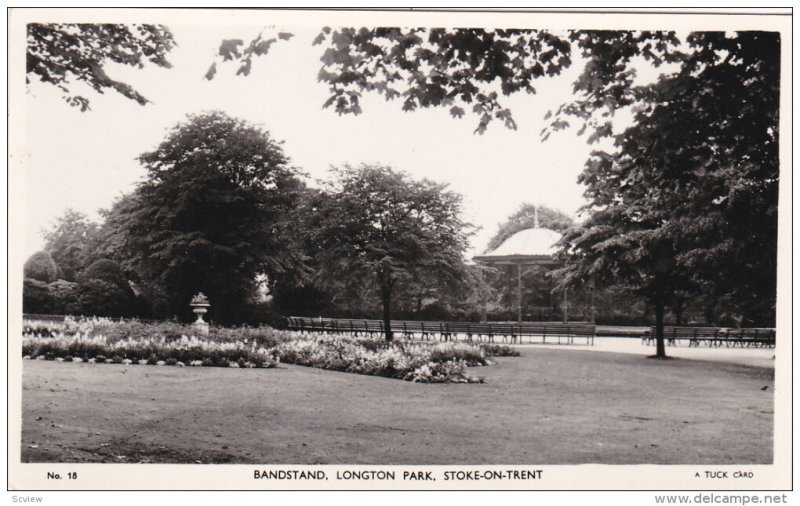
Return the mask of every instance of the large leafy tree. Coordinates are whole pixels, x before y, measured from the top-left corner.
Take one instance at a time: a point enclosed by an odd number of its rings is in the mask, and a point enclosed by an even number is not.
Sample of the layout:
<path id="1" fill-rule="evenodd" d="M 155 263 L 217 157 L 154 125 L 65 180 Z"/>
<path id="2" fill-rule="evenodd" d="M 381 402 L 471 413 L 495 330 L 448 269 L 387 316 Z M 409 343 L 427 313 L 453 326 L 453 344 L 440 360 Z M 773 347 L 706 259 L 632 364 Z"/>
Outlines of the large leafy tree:
<path id="1" fill-rule="evenodd" d="M 460 219 L 461 195 L 445 190 L 447 186 L 427 180 L 415 181 L 405 174 L 384 166 L 359 166 L 335 169 L 335 179 L 326 188 L 326 198 L 320 199 L 311 233 L 318 247 L 321 278 L 358 289 L 368 279 L 377 290 L 382 304 L 386 339 L 391 340 L 391 308 L 393 297 L 406 286 L 422 281 L 428 285 L 443 286 L 463 280 L 465 275 L 464 253 L 466 249 L 468 226 Z"/>
<path id="2" fill-rule="evenodd" d="M 124 224 L 123 244 L 143 281 L 162 286 L 169 296 L 172 314 L 186 314 L 190 297 L 201 290 L 211 298 L 213 315 L 218 321 L 229 322 L 235 319 L 236 310 L 253 292 L 257 275 L 278 276 L 302 260 L 292 249 L 292 233 L 289 220 L 302 186 L 279 144 L 264 129 L 215 111 L 189 117 L 187 121 L 177 126 L 155 150 L 139 156 L 149 175 L 132 198 L 122 201 L 114 220 Z M 113 226 L 109 231 L 113 238 L 115 231 Z M 129 269 L 133 265 L 122 263 Z"/>
<path id="3" fill-rule="evenodd" d="M 93 240 L 98 228 L 97 224 L 88 219 L 86 215 L 72 209 L 67 209 L 63 215 L 58 218 L 54 226 L 44 234 L 45 248 L 62 271 L 63 279 L 70 281 L 75 281 L 78 273 L 91 263 L 90 257 L 91 253 L 89 247 Z"/>
<path id="4" fill-rule="evenodd" d="M 624 282 L 645 292 L 656 310 L 657 356 L 664 356 L 663 319 L 665 305 L 688 293 L 705 291 L 740 307 L 742 324 L 774 324 L 777 249 L 779 64 L 780 42 L 777 34 L 758 32 L 730 33 L 694 33 L 685 40 L 691 50 L 683 59 L 678 73 L 661 77 L 655 84 L 634 90 L 640 104 L 633 126 L 616 136 L 616 150 L 594 152 L 579 180 L 587 186 L 590 214 L 588 221 L 568 235 L 565 242 L 571 257 L 564 279 L 581 282 L 589 275 Z"/>
<path id="5" fill-rule="evenodd" d="M 64 100 L 83 111 L 89 110 L 90 100 L 74 91 L 76 82 L 84 83 L 97 92 L 102 93 L 107 90 L 112 90 L 142 105 L 148 103 L 148 99 L 128 84 L 111 78 L 104 69 L 109 62 L 141 68 L 148 62 L 161 67 L 171 68 L 166 56 L 175 44 L 172 34 L 164 25 L 135 24 L 30 23 L 27 28 L 27 41 L 26 66 L 27 78 L 34 76 L 43 82 L 54 85 L 62 92 Z"/>

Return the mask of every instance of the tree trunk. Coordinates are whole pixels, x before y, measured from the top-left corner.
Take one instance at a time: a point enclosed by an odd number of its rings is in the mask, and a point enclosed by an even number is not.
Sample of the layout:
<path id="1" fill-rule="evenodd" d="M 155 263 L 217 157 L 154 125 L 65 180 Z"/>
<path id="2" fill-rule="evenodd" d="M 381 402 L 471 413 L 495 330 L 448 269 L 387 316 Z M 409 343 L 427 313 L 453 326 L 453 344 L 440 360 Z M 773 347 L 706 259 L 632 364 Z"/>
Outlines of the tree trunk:
<path id="1" fill-rule="evenodd" d="M 386 341 L 392 341 L 393 337 L 391 326 L 391 317 L 390 313 L 391 295 L 392 289 L 390 281 L 382 281 L 382 293 L 383 315 L 384 334 Z"/>
<path id="2" fill-rule="evenodd" d="M 656 298 L 655 303 L 656 329 L 656 358 L 666 358 L 664 338 L 664 320 L 665 306 L 662 293 L 659 293 Z"/>

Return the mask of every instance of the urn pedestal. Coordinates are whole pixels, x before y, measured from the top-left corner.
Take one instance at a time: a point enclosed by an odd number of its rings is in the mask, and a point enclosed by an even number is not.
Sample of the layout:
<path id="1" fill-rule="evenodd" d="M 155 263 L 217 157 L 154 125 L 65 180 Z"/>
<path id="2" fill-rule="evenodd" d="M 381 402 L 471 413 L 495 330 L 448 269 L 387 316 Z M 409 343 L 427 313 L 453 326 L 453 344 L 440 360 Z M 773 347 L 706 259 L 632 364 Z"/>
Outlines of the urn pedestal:
<path id="1" fill-rule="evenodd" d="M 204 335 L 208 335 L 209 331 L 209 324 L 203 320 L 203 316 L 207 313 L 210 306 L 207 298 L 201 293 L 192 298 L 190 305 L 193 313 L 197 316 L 197 320 L 193 323 L 193 327 L 197 330 L 198 334 Z"/>

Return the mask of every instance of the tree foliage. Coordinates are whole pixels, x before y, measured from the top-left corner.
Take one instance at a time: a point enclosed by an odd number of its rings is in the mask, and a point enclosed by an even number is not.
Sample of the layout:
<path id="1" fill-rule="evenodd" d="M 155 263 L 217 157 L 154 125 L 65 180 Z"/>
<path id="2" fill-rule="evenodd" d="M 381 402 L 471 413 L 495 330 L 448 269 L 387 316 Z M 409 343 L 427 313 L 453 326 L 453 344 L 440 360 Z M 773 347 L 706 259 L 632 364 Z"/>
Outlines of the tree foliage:
<path id="1" fill-rule="evenodd" d="M 43 82 L 54 85 L 61 91 L 66 102 L 85 111 L 89 109 L 90 100 L 76 93 L 73 86 L 77 82 L 84 83 L 101 95 L 105 90 L 113 90 L 142 105 L 148 103 L 147 99 L 130 85 L 113 79 L 106 73 L 105 68 L 109 62 L 140 68 L 147 62 L 166 68 L 172 67 L 165 57 L 175 44 L 172 33 L 162 25 L 134 24 L 30 23 L 27 30 L 27 77 L 35 76 Z"/>
<path id="2" fill-rule="evenodd" d="M 218 51 L 217 60 L 213 62 L 207 71 L 204 77 L 208 80 L 213 80 L 217 72 L 217 63 L 223 64 L 229 62 L 234 63 L 238 65 L 236 75 L 241 75 L 248 76 L 252 69 L 253 61 L 255 57 L 267 55 L 274 44 L 280 41 L 289 41 L 294 35 L 287 32 L 279 32 L 273 36 L 266 35 L 263 29 L 258 35 L 245 46 L 244 39 L 225 39 L 221 41 Z"/>
<path id="3" fill-rule="evenodd" d="M 359 167 L 346 166 L 335 171 L 335 181 L 329 184 L 315 212 L 314 227 L 310 232 L 317 245 L 321 278 L 358 290 L 367 282 L 378 288 L 381 297 L 384 321 L 389 321 L 392 297 L 408 285 L 416 283 L 440 286 L 463 280 L 465 267 L 463 255 L 467 245 L 466 224 L 460 219 L 461 196 L 447 190 L 445 185 L 426 180 L 414 181 L 405 174 L 384 166 L 363 165 Z M 386 339 L 392 339 L 391 330 L 386 326 Z"/>
<path id="4" fill-rule="evenodd" d="M 570 41 L 549 32 L 538 30 L 433 29 L 388 27 L 372 28 L 345 28 L 331 29 L 326 26 L 314 42 L 327 46 L 321 58 L 323 65 L 318 78 L 329 85 L 330 96 L 323 107 L 333 107 L 340 114 L 361 112 L 360 99 L 363 91 L 379 93 L 389 100 L 399 99 L 405 112 L 430 107 L 447 107 L 452 117 L 462 117 L 468 111 L 480 118 L 475 132 L 483 133 L 491 121 L 500 119 L 508 128 L 517 128 L 510 110 L 501 103 L 501 96 L 523 91 L 530 94 L 536 93 L 533 83 L 537 78 L 556 75 L 571 63 Z"/>
<path id="5" fill-rule="evenodd" d="M 53 228 L 44 234 L 45 244 L 45 249 L 61 269 L 65 280 L 70 281 L 75 281 L 77 274 L 89 264 L 91 253 L 88 247 L 97 232 L 97 224 L 89 220 L 85 214 L 68 208 L 63 215 L 59 217 Z"/>
<path id="6" fill-rule="evenodd" d="M 773 324 L 776 282 L 778 178 L 778 96 L 780 44 L 777 34 L 758 32 L 730 33 L 694 33 L 685 41 L 693 50 L 683 58 L 680 70 L 637 92 L 643 100 L 632 126 L 616 137 L 614 152 L 594 152 L 579 180 L 587 186 L 590 214 L 589 219 L 565 238 L 570 256 L 564 279 L 581 283 L 588 276 L 626 283 L 645 291 L 656 308 L 657 323 L 665 305 L 686 292 L 709 292 L 739 301 L 745 324 Z M 663 343 L 659 344 L 659 355 L 663 355 Z"/>
<path id="7" fill-rule="evenodd" d="M 264 129 L 216 112 L 190 116 L 186 122 L 178 125 L 154 151 L 141 155 L 140 159 L 148 171 L 148 177 L 132 198 L 121 201 L 113 218 L 120 226 L 105 230 L 123 246 L 129 263 L 144 281 L 156 284 L 169 294 L 173 314 L 186 314 L 191 295 L 201 291 L 211 297 L 213 314 L 218 321 L 231 319 L 234 311 L 254 290 L 256 275 L 279 276 L 303 261 L 294 251 L 290 218 L 302 185 L 278 143 Z"/>
<path id="8" fill-rule="evenodd" d="M 68 281 L 62 279 L 53 282 L 48 285 L 48 291 L 51 298 L 52 296 L 52 306 L 47 309 L 46 313 L 70 315 L 82 314 L 82 309 L 79 303 L 79 283 Z M 91 313 L 98 314 L 92 311 Z"/>
<path id="9" fill-rule="evenodd" d="M 27 313 L 42 314 L 50 314 L 54 305 L 54 301 L 53 297 L 50 293 L 47 283 L 43 281 L 26 277 L 23 282 L 22 302 L 23 308 L 23 312 Z"/>
<path id="10" fill-rule="evenodd" d="M 45 283 L 49 283 L 57 279 L 58 267 L 50 254 L 45 251 L 39 251 L 30 256 L 26 261 L 24 265 L 24 277 L 40 281 Z"/>

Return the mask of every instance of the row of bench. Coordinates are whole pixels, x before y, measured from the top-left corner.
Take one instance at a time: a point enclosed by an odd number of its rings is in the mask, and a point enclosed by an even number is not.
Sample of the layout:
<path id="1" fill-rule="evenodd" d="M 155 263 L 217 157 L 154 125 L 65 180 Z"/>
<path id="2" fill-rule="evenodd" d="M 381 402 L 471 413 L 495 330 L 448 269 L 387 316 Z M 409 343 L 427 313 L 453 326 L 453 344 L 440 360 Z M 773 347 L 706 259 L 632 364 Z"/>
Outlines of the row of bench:
<path id="1" fill-rule="evenodd" d="M 565 323 L 553 322 L 487 322 L 481 323 L 467 322 L 413 321 L 391 320 L 392 333 L 407 339 L 427 339 L 438 338 L 445 341 L 463 339 L 469 342 L 476 340 L 481 341 L 494 342 L 496 338 L 502 338 L 504 342 L 522 343 L 525 337 L 528 343 L 532 343 L 534 338 L 541 338 L 541 343 L 546 343 L 548 338 L 553 342 L 571 344 L 576 337 L 585 338 L 587 344 L 593 344 L 596 333 L 596 325 L 590 323 L 576 322 Z M 385 333 L 383 320 L 287 317 L 288 329 L 296 331 L 335 334 L 346 334 L 358 336 L 379 336 Z"/>
<path id="2" fill-rule="evenodd" d="M 775 328 L 737 328 L 701 327 L 664 326 L 664 338 L 668 345 L 674 346 L 678 340 L 689 340 L 689 347 L 698 347 L 702 344 L 712 347 L 718 347 L 722 346 L 733 347 L 737 346 L 744 347 L 774 347 L 776 338 Z M 656 331 L 654 326 L 652 327 L 642 335 L 642 344 L 654 344 Z"/>

